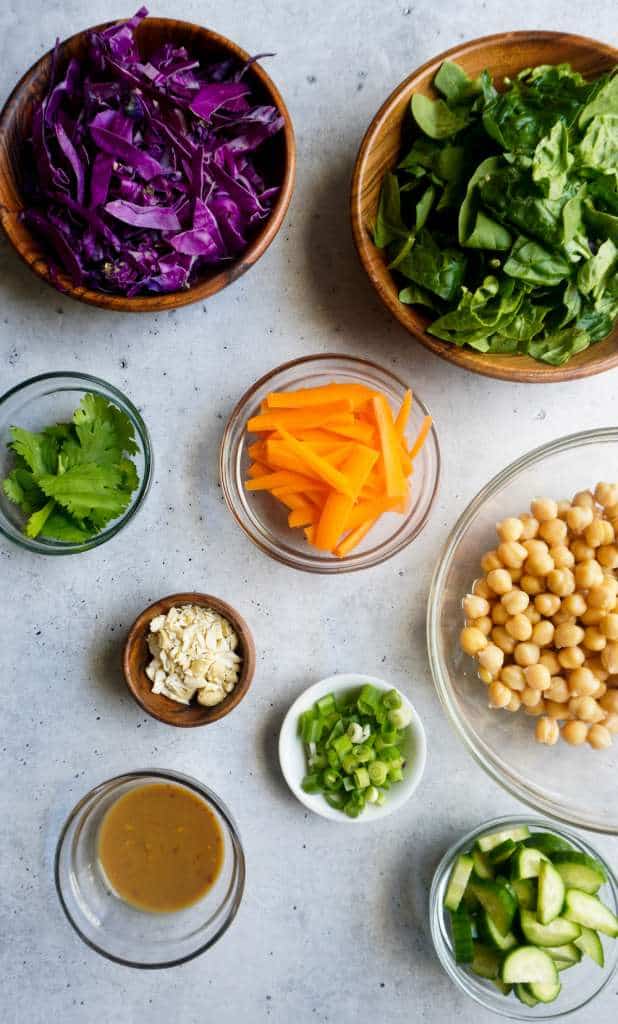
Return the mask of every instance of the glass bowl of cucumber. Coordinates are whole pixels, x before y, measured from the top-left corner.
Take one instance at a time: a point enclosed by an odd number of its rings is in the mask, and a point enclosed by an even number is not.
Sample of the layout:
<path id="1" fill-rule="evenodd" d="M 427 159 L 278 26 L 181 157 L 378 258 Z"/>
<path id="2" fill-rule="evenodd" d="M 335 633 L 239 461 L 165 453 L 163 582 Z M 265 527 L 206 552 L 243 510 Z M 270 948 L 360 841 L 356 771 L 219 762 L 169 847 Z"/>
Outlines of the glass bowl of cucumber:
<path id="1" fill-rule="evenodd" d="M 590 1003 L 612 979 L 618 962 L 618 880 L 607 862 L 577 834 L 543 819 L 511 817 L 494 819 L 467 834 L 446 852 L 435 872 L 430 893 L 430 923 L 433 942 L 443 968 L 458 987 L 478 1003 L 498 1015 L 517 1020 L 547 1020 L 571 1013 Z"/>

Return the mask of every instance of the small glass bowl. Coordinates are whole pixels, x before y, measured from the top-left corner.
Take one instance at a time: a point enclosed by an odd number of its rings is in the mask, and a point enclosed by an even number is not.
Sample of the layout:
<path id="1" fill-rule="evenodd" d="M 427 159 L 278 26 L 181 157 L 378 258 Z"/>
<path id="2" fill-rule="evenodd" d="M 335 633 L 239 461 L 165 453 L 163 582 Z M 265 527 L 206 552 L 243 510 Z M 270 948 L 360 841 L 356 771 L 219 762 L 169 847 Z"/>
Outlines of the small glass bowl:
<path id="1" fill-rule="evenodd" d="M 302 530 L 288 528 L 287 510 L 267 492 L 246 492 L 244 485 L 250 460 L 246 450 L 258 438 L 246 432 L 246 423 L 259 409 L 260 403 L 272 391 L 322 386 L 330 382 L 361 383 L 384 392 L 395 410 L 399 407 L 408 386 L 392 373 L 367 360 L 344 355 L 326 354 L 305 357 L 283 364 L 265 375 L 244 394 L 231 414 L 223 436 L 220 452 L 220 477 L 226 502 L 237 522 L 250 539 L 264 552 L 285 565 L 309 572 L 330 574 L 358 570 L 382 563 L 406 547 L 420 532 L 426 523 L 438 489 L 440 469 L 440 455 L 435 425 L 431 428 L 426 442 L 414 463 L 411 506 L 405 516 L 389 513 L 383 515 L 361 544 L 347 556 L 341 558 L 310 548 Z M 428 411 L 415 391 L 406 437 L 409 442 L 415 438 Z"/>
<path id="2" fill-rule="evenodd" d="M 553 748 L 535 742 L 535 719 L 521 712 L 513 714 L 489 708 L 485 688 L 477 676 L 477 663 L 460 649 L 459 635 L 464 624 L 462 600 L 480 574 L 480 560 L 483 553 L 496 547 L 496 524 L 505 517 L 528 511 L 534 497 L 570 498 L 577 492 L 618 476 L 618 428 L 611 427 L 565 436 L 535 449 L 506 467 L 479 492 L 455 524 L 436 567 L 430 590 L 427 621 L 427 640 L 430 665 L 436 689 L 451 721 L 477 762 L 498 784 L 539 812 L 549 814 L 570 825 L 618 836 L 618 801 L 615 796 L 618 765 L 618 736 L 607 750 L 597 751 L 586 745 L 574 748 L 561 741 Z"/>
<path id="3" fill-rule="evenodd" d="M 456 964 L 444 898 L 452 866 L 457 857 L 472 846 L 477 839 L 484 834 L 517 825 L 527 825 L 531 831 L 549 831 L 571 843 L 576 849 L 600 861 L 607 872 L 608 881 L 599 892 L 599 897 L 614 913 L 618 913 L 618 881 L 611 868 L 600 854 L 573 832 L 544 819 L 520 816 L 497 818 L 478 827 L 466 835 L 449 849 L 440 862 L 435 872 L 430 892 L 430 924 L 433 943 L 443 968 L 459 988 L 478 1003 L 497 1015 L 521 1021 L 554 1019 L 576 1011 L 591 1002 L 613 978 L 618 962 L 618 942 L 601 935 L 605 956 L 605 967 L 601 968 L 586 956 L 570 970 L 560 973 L 561 991 L 557 999 L 551 1004 L 538 1003 L 535 1007 L 527 1007 L 512 993 L 505 997 L 491 981 L 477 976 L 466 965 Z"/>
<path id="4" fill-rule="evenodd" d="M 17 426 L 35 432 L 58 422 L 70 422 L 74 411 L 85 394 L 92 393 L 100 395 L 124 411 L 133 424 L 138 452 L 131 456 L 135 463 L 139 479 L 139 484 L 126 511 L 96 536 L 82 543 L 68 543 L 42 537 L 31 539 L 23 532 L 25 519 L 18 506 L 9 501 L 0 488 L 0 533 L 24 548 L 41 554 L 64 555 L 87 551 L 104 543 L 118 533 L 133 517 L 146 497 L 152 480 L 153 456 L 150 438 L 145 424 L 139 412 L 126 396 L 112 385 L 88 374 L 68 371 L 45 374 L 31 378 L 15 386 L 0 397 L 0 480 L 6 476 L 13 466 L 13 456 L 7 445 L 10 440 L 10 426 Z"/>
<path id="5" fill-rule="evenodd" d="M 223 935 L 234 919 L 242 898 L 245 879 L 245 860 L 240 837 L 232 817 L 225 805 L 209 788 L 191 777 L 172 771 L 146 770 L 115 777 L 93 788 L 74 808 L 64 826 L 56 848 L 55 877 L 57 891 L 68 920 L 89 947 L 111 960 L 131 967 L 146 968 L 171 967 L 194 958 L 209 948 Z M 173 913 L 145 913 L 125 903 L 109 888 L 97 858 L 98 831 L 104 814 L 117 799 L 136 787 L 156 782 L 170 782 L 188 789 L 206 802 L 216 818 L 223 836 L 224 855 L 221 871 L 214 885 L 198 903 Z"/>

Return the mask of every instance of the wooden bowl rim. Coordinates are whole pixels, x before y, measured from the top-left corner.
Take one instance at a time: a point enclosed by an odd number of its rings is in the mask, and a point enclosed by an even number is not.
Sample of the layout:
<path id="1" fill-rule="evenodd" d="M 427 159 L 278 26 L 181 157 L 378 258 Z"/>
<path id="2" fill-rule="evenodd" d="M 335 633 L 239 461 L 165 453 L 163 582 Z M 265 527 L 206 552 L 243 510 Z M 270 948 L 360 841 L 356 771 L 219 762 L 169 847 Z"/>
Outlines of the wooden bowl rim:
<path id="1" fill-rule="evenodd" d="M 374 269 L 372 261 L 377 251 L 364 224 L 362 206 L 363 183 L 367 173 L 367 164 L 375 142 L 380 136 L 384 122 L 405 93 L 411 90 L 419 80 L 435 74 L 443 61 L 481 51 L 496 43 L 511 47 L 525 41 L 554 44 L 561 40 L 610 57 L 618 64 L 618 50 L 610 44 L 577 34 L 546 30 L 520 30 L 491 34 L 458 44 L 431 58 L 412 72 L 390 93 L 373 118 L 362 139 L 353 170 L 350 195 L 350 212 L 353 240 L 363 268 L 382 302 L 404 328 L 424 346 L 445 361 L 480 375 L 513 383 L 555 383 L 585 378 L 618 367 L 618 344 L 615 352 L 600 357 L 594 361 L 578 364 L 568 363 L 561 367 L 546 366 L 527 356 L 521 356 L 521 368 L 506 368 L 501 362 L 500 356 L 495 356 L 489 363 L 480 360 L 477 353 L 433 337 L 409 320 L 406 308 L 399 301 L 395 289 L 388 287 Z M 616 324 L 613 331 L 601 344 L 618 331 Z"/>
<path id="2" fill-rule="evenodd" d="M 185 290 L 128 297 L 113 293 L 106 293 L 82 286 L 75 286 L 63 272 L 60 276 L 63 287 L 62 294 L 91 305 L 120 312 L 157 312 L 178 308 L 210 297 L 240 277 L 258 261 L 273 241 L 281 227 L 293 194 L 296 172 L 296 142 L 291 116 L 278 88 L 259 62 L 253 62 L 250 69 L 268 93 L 284 120 L 285 161 L 282 180 L 275 205 L 259 233 L 253 238 L 245 251 L 212 278 L 197 281 Z M 57 291 L 45 257 L 25 255 L 15 231 L 15 224 L 21 210 L 10 210 L 0 201 L 0 225 L 13 248 L 25 264 L 40 278 Z M 179 19 L 149 16 L 148 23 L 156 28 L 172 25 L 177 29 L 197 34 L 246 63 L 252 56 L 236 43 L 222 35 L 198 24 Z M 0 138 L 5 132 L 7 123 L 20 104 L 19 94 L 44 63 L 51 58 L 55 48 L 51 48 L 36 60 L 17 82 L 0 111 Z M 60 48 L 95 31 L 102 31 L 127 19 L 115 19 L 108 22 L 84 29 L 61 41 Z M 7 175 L 4 160 L 0 164 L 0 184 Z"/>
<path id="3" fill-rule="evenodd" d="M 183 592 L 162 597 L 143 610 L 137 617 L 130 628 L 123 648 L 122 659 L 123 672 L 126 684 L 136 703 L 152 717 L 168 725 L 184 728 L 207 725 L 224 717 L 236 707 L 248 692 L 255 672 L 256 662 L 255 646 L 252 633 L 245 619 L 229 604 L 220 598 L 200 592 Z M 153 708 L 138 686 L 131 667 L 131 654 L 136 645 L 141 644 L 145 647 L 149 623 L 157 614 L 166 614 L 173 606 L 194 604 L 210 608 L 227 618 L 237 632 L 242 653 L 242 667 L 240 677 L 234 688 L 220 704 L 210 707 L 192 704 L 188 706 L 166 699 L 170 707 L 170 714 L 174 710 L 175 718 L 167 717 Z M 183 720 L 182 709 L 194 710 L 197 706 L 201 712 L 200 720 Z M 146 694 L 151 695 L 151 682 L 144 674 L 147 684 Z"/>

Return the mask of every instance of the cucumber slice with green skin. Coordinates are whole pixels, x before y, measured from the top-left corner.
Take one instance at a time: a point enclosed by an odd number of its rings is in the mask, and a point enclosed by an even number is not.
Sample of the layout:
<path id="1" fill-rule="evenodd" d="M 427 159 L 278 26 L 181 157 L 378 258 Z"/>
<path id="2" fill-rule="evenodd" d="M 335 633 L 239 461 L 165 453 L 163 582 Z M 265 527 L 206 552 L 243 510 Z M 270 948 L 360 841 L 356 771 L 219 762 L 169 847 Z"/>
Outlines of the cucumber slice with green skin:
<path id="1" fill-rule="evenodd" d="M 599 861 L 580 851 L 559 851 L 551 855 L 552 862 L 564 881 L 565 887 L 582 891 L 591 895 L 595 895 L 599 889 L 607 880 L 607 876 L 605 870 Z"/>
<path id="2" fill-rule="evenodd" d="M 555 963 L 545 951 L 534 946 L 521 946 L 507 954 L 503 962 L 501 976 L 503 981 L 514 984 L 518 982 L 528 984 L 535 983 L 555 985 L 558 980 L 558 974 Z"/>
<path id="3" fill-rule="evenodd" d="M 518 945 L 518 941 L 515 935 L 510 930 L 505 936 L 501 933 L 490 916 L 485 910 L 481 910 L 478 919 L 479 937 L 489 946 L 504 952 L 509 950 Z"/>
<path id="4" fill-rule="evenodd" d="M 500 978 L 492 979 L 493 983 L 499 990 L 503 995 L 507 996 L 512 992 L 513 986 L 509 984 L 504 983 Z"/>
<path id="5" fill-rule="evenodd" d="M 565 894 L 565 886 L 560 874 L 550 861 L 540 861 L 539 870 L 537 916 L 542 925 L 547 925 L 560 915 L 564 904 Z"/>
<path id="6" fill-rule="evenodd" d="M 512 865 L 512 880 L 534 878 L 538 877 L 541 863 L 550 859 L 543 852 L 535 848 L 529 847 L 522 847 L 514 853 L 511 863 Z"/>
<path id="7" fill-rule="evenodd" d="M 460 906 L 456 911 L 450 911 L 451 927 L 455 959 L 457 963 L 471 963 L 474 953 L 474 946 L 472 932 L 472 924 L 470 916 L 464 907 Z"/>
<path id="8" fill-rule="evenodd" d="M 601 967 L 604 967 L 605 962 L 603 946 L 597 932 L 590 928 L 581 925 L 581 935 L 574 942 L 575 945 L 581 952 L 589 957 Z"/>
<path id="9" fill-rule="evenodd" d="M 520 908 L 521 909 L 536 910 L 538 901 L 538 884 L 536 879 L 532 878 L 513 880 L 511 884 Z"/>
<path id="10" fill-rule="evenodd" d="M 460 904 L 473 869 L 473 861 L 471 856 L 463 855 L 458 857 L 451 872 L 444 900 L 444 904 L 446 908 L 452 911 L 456 911 Z"/>
<path id="11" fill-rule="evenodd" d="M 577 938 L 573 943 L 569 943 L 558 947 L 544 947 L 544 951 L 548 953 L 556 963 L 558 967 L 562 963 L 572 965 L 578 963 L 581 959 L 582 955 L 576 944 L 578 940 Z"/>
<path id="12" fill-rule="evenodd" d="M 508 839 L 519 842 L 529 837 L 530 831 L 527 826 L 514 826 L 514 827 L 503 829 L 499 831 L 482 836 L 477 841 L 478 848 L 481 852 L 486 853 L 503 843 Z"/>
<path id="13" fill-rule="evenodd" d="M 551 1003 L 557 998 L 561 990 L 561 984 L 559 980 L 554 983 L 529 983 L 529 990 L 532 996 L 540 1002 L 545 1003 Z"/>
<path id="14" fill-rule="evenodd" d="M 477 876 L 482 879 L 492 879 L 494 876 L 494 872 L 489 862 L 488 857 L 475 847 L 472 852 L 472 856 L 474 867 L 474 871 Z"/>
<path id="15" fill-rule="evenodd" d="M 575 963 L 570 963 L 558 961 L 554 961 L 556 965 L 558 972 L 562 972 L 562 971 L 570 969 L 577 965 L 573 964 Z"/>
<path id="16" fill-rule="evenodd" d="M 490 851 L 487 856 L 490 864 L 495 865 L 501 864 L 509 859 L 518 848 L 518 844 L 516 842 L 509 838 Z"/>
<path id="17" fill-rule="evenodd" d="M 479 879 L 473 875 L 469 883 L 469 889 L 479 901 L 485 911 L 489 914 L 498 930 L 504 935 L 509 932 L 517 909 L 517 902 L 514 896 L 505 885 L 496 881 Z"/>
<path id="18" fill-rule="evenodd" d="M 514 987 L 516 997 L 525 1005 L 532 1008 L 538 1005 L 539 1000 L 532 996 L 526 985 L 517 982 Z"/>
<path id="19" fill-rule="evenodd" d="M 587 928 L 602 932 L 612 938 L 618 937 L 618 917 L 595 896 L 573 889 L 567 889 L 565 900 L 565 910 L 564 917 L 570 921 Z"/>
<path id="20" fill-rule="evenodd" d="M 545 854 L 550 855 L 558 851 L 568 851 L 573 849 L 572 845 L 562 838 L 551 833 L 537 832 L 532 832 L 528 838 L 523 841 L 523 845 L 532 847 L 539 850 Z"/>
<path id="21" fill-rule="evenodd" d="M 523 933 L 528 942 L 540 947 L 556 947 L 572 942 L 582 933 L 579 924 L 563 917 L 556 918 L 549 925 L 544 925 L 539 922 L 535 914 L 531 911 L 522 909 L 520 913 L 520 922 Z"/>
<path id="22" fill-rule="evenodd" d="M 470 967 L 473 972 L 479 976 L 490 980 L 494 980 L 498 978 L 500 970 L 501 958 L 497 950 L 491 948 L 479 942 L 474 942 L 474 953 Z"/>

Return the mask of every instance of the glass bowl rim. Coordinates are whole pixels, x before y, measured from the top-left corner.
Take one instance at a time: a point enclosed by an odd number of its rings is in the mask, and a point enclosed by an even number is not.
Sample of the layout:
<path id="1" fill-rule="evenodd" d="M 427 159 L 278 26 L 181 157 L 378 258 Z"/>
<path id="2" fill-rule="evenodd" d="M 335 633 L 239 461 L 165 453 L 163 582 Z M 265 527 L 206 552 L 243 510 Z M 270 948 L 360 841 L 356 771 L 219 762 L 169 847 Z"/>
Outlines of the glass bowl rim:
<path id="1" fill-rule="evenodd" d="M 564 435 L 537 447 L 514 460 L 492 478 L 471 500 L 458 518 L 447 538 L 432 577 L 427 608 L 426 639 L 431 672 L 435 688 L 450 722 L 476 761 L 495 782 L 512 795 L 537 812 L 548 814 L 557 821 L 589 831 L 613 836 L 618 835 L 618 826 L 605 826 L 603 822 L 586 819 L 574 808 L 559 805 L 526 782 L 522 781 L 511 771 L 494 763 L 495 757 L 488 746 L 481 738 L 474 735 L 466 720 L 458 714 L 452 697 L 448 671 L 443 664 L 438 643 L 439 631 L 438 600 L 456 548 L 474 518 L 485 502 L 522 471 L 540 462 L 548 456 L 593 444 L 618 441 L 618 427 L 605 427 Z"/>
<path id="2" fill-rule="evenodd" d="M 120 403 L 120 407 L 126 406 L 129 410 L 137 430 L 142 447 L 144 462 L 144 472 L 136 495 L 126 512 L 111 526 L 105 529 L 95 537 L 81 543 L 71 542 L 56 546 L 39 543 L 34 545 L 25 534 L 16 536 L 6 529 L 0 517 L 0 534 L 27 551 L 42 555 L 61 556 L 85 552 L 94 549 L 112 538 L 125 526 L 130 522 L 142 505 L 150 489 L 153 477 L 154 455 L 149 432 L 144 420 L 134 403 L 116 386 L 94 375 L 78 371 L 66 370 L 48 372 L 30 377 L 16 384 L 0 395 L 0 410 L 9 399 L 35 384 L 45 381 L 56 381 L 59 385 L 63 380 L 72 379 L 97 386 L 109 392 Z M 84 393 L 88 393 L 88 387 L 84 386 Z"/>
<path id="3" fill-rule="evenodd" d="M 64 821 L 56 845 L 54 857 L 54 881 L 57 894 L 66 918 L 81 940 L 92 950 L 110 961 L 133 968 L 151 970 L 170 968 L 192 960 L 201 955 L 217 942 L 233 922 L 242 901 L 246 878 L 246 864 L 243 844 L 237 827 L 227 806 L 212 789 L 192 776 L 171 769 L 147 768 L 121 773 L 96 784 L 76 803 Z M 212 805 L 224 820 L 231 836 L 238 873 L 238 882 L 232 897 L 230 907 L 225 918 L 212 937 L 188 954 L 169 960 L 153 963 L 145 963 L 110 953 L 86 936 L 72 915 L 65 899 L 60 877 L 60 859 L 70 829 L 88 803 L 107 787 L 129 781 L 147 780 L 154 778 L 184 786 Z"/>
<path id="4" fill-rule="evenodd" d="M 336 575 L 340 573 L 359 571 L 379 565 L 398 554 L 417 538 L 428 522 L 440 488 L 442 460 L 438 435 L 433 417 L 430 432 L 435 453 L 435 472 L 425 512 L 411 534 L 402 536 L 392 549 L 387 547 L 404 528 L 405 522 L 394 535 L 362 553 L 354 553 L 331 563 L 318 563 L 310 553 L 304 560 L 283 552 L 277 544 L 268 545 L 248 527 L 238 512 L 230 484 L 233 474 L 228 474 L 227 459 L 231 450 L 230 436 L 239 418 L 256 393 L 271 379 L 296 367 L 336 360 L 356 366 L 361 370 L 374 370 L 384 375 L 406 391 L 409 386 L 395 372 L 371 360 L 347 353 L 327 352 L 302 356 L 277 365 L 262 376 L 241 395 L 229 416 L 222 437 L 219 452 L 219 475 L 224 498 L 228 509 L 243 532 L 261 551 L 278 562 L 296 570 L 323 575 Z M 417 391 L 413 390 L 414 402 L 426 416 L 431 414 Z"/>
<path id="5" fill-rule="evenodd" d="M 430 933 L 436 954 L 444 971 L 464 994 L 488 1011 L 507 1018 L 516 1020 L 533 1021 L 534 1017 L 516 1015 L 517 1005 L 508 1007 L 512 1012 L 504 1012 L 491 1006 L 465 987 L 462 980 L 462 967 L 446 955 L 438 924 L 443 907 L 439 903 L 437 890 L 443 878 L 448 872 L 457 856 L 479 836 L 490 830 L 513 825 L 528 825 L 532 830 L 541 827 L 575 843 L 577 848 L 583 847 L 587 853 L 599 860 L 605 869 L 615 902 L 618 903 L 618 878 L 605 857 L 572 829 L 545 818 L 523 815 L 506 815 L 492 819 L 477 826 L 452 844 L 443 855 L 433 873 L 429 896 Z M 612 980 L 618 967 L 618 953 L 617 949 L 613 965 L 602 979 L 598 988 L 583 1002 L 568 1010 L 562 1010 L 538 1019 L 542 1021 L 556 1019 L 578 1011 L 591 1003 Z"/>

